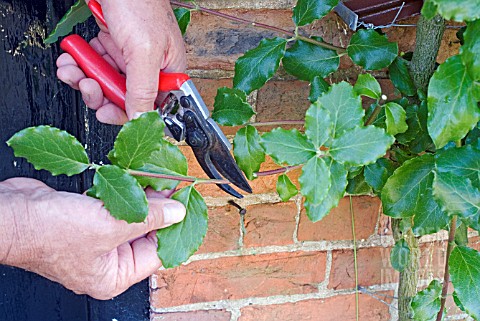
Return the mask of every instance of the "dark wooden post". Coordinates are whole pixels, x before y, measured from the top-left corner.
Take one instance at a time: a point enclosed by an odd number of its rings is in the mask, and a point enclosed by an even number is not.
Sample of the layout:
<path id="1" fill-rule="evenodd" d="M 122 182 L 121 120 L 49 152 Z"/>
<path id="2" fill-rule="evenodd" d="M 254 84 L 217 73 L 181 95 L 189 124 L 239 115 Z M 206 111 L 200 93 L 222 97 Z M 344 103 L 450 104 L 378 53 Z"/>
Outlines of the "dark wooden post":
<path id="1" fill-rule="evenodd" d="M 22 176 L 36 178 L 59 190 L 81 193 L 88 188 L 92 180 L 92 173 L 70 177 L 63 176 L 54 177 L 44 171 L 35 171 L 32 166 L 22 159 L 15 158 L 12 151 L 5 143 L 14 133 L 26 127 L 47 124 L 66 130 L 75 136 L 87 146 L 90 158 L 96 162 L 105 161 L 119 127 L 106 125 L 96 122 L 94 113 L 87 110 L 81 99 L 80 95 L 56 79 L 55 59 L 61 53 L 57 45 L 46 48 L 43 44 L 43 38 L 54 26 L 74 1 L 50 0 L 0 0 L 0 181 L 11 177 Z M 145 281 L 133 287 L 124 294 L 110 301 L 98 301 L 86 296 L 79 296 L 57 284 L 29 272 L 6 266 L 0 266 L 0 320 L 7 321 L 61 321 L 110 321 L 114 319 L 125 321 L 133 320 L 137 321 L 148 320 L 149 298 L 148 282 Z M 98 31 L 91 18 L 86 24 L 77 28 L 77 32 L 89 39 Z"/>

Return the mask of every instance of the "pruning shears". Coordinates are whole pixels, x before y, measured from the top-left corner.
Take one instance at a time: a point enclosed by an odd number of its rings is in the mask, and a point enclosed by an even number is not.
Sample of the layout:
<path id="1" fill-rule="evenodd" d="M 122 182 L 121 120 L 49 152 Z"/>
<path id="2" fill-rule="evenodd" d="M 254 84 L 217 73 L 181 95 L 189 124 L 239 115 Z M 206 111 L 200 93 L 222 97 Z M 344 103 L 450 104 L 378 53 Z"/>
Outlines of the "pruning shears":
<path id="1" fill-rule="evenodd" d="M 166 98 L 156 107 L 166 126 L 165 133 L 178 141 L 184 141 L 191 147 L 198 162 L 206 174 L 213 179 L 226 179 L 245 192 L 251 193 L 252 189 L 230 153 L 231 145 L 214 120 L 210 117 L 210 113 L 189 76 L 183 73 L 170 73 L 160 72 L 159 92 L 167 93 Z M 70 35 L 62 40 L 60 47 L 72 56 L 87 77 L 95 79 L 101 86 L 104 96 L 118 106 L 125 110 L 126 78 L 117 71 L 82 38 L 78 35 Z M 88 5 L 94 16 L 106 26 L 101 6 L 96 0 L 91 0 Z M 244 197 L 228 184 L 217 184 L 221 189 L 235 197 L 241 198 Z"/>

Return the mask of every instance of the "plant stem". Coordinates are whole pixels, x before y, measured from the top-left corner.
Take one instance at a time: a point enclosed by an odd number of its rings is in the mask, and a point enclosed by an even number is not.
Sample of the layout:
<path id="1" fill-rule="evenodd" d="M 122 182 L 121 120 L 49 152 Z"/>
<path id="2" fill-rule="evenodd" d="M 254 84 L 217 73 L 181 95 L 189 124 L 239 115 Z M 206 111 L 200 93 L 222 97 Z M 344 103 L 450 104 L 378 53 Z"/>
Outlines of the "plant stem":
<path id="1" fill-rule="evenodd" d="M 441 305 L 440 310 L 437 315 L 436 321 L 440 321 L 442 320 L 447 296 L 450 279 L 449 270 L 449 258 L 452 251 L 455 245 L 455 240 L 456 226 L 457 216 L 455 215 L 452 219 L 450 226 L 447 249 L 445 266 L 444 271 L 444 279 L 442 288 L 441 299 Z"/>
<path id="2" fill-rule="evenodd" d="M 304 125 L 306 121 L 302 120 L 284 120 L 282 121 L 274 121 L 258 122 L 248 123 L 245 125 L 250 125 L 255 127 L 266 126 L 273 126 L 292 125 Z"/>
<path id="3" fill-rule="evenodd" d="M 273 170 L 253 173 L 257 177 L 273 175 L 287 172 L 288 171 L 299 168 L 303 165 L 297 165 L 293 166 L 288 166 Z"/>
<path id="4" fill-rule="evenodd" d="M 150 177 L 154 178 L 167 179 L 185 182 L 189 182 L 199 184 L 230 184 L 230 181 L 226 180 L 216 179 L 202 179 L 194 177 L 188 176 L 178 176 L 174 175 L 162 174 L 146 172 L 135 170 L 128 169 L 127 171 L 130 175 L 135 176 Z"/>
<path id="5" fill-rule="evenodd" d="M 255 27 L 272 31 L 283 34 L 294 39 L 300 40 L 314 44 L 320 46 L 324 48 L 333 50 L 340 54 L 347 52 L 344 48 L 335 46 L 330 44 L 306 37 L 298 35 L 294 32 L 273 26 L 265 24 L 252 21 L 242 18 L 223 13 L 218 11 L 205 8 L 194 4 L 171 0 L 170 3 L 176 6 L 200 11 L 220 17 L 229 20 L 237 22 Z"/>
<path id="6" fill-rule="evenodd" d="M 356 320 L 358 321 L 359 319 L 359 293 L 358 274 L 357 253 L 356 241 L 355 222 L 353 204 L 352 200 L 352 196 L 351 195 L 349 196 L 350 200 L 350 211 L 351 215 L 352 233 L 353 244 L 354 258 L 354 263 L 355 285 L 355 294 L 356 314 Z"/>
<path id="7" fill-rule="evenodd" d="M 382 106 L 381 105 L 377 103 L 375 108 L 374 110 L 368 119 L 365 123 L 365 126 L 371 125 L 376 119 L 382 108 Z"/>

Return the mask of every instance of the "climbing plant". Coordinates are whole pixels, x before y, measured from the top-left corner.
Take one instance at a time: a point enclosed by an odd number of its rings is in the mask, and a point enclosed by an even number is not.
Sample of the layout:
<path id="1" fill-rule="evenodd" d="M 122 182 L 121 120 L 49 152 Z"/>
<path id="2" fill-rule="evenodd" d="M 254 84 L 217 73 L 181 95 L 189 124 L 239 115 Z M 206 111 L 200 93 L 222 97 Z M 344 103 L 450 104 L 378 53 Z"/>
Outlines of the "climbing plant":
<path id="1" fill-rule="evenodd" d="M 413 289 L 399 287 L 399 319 L 442 320 L 450 279 L 454 287 L 453 300 L 464 312 L 480 320 L 480 253 L 468 245 L 467 229 L 480 230 L 480 108 L 480 2 L 468 1 L 425 0 L 418 26 L 416 47 L 413 54 L 398 52 L 398 45 L 375 29 L 361 29 L 353 34 L 347 47 L 341 48 L 327 43 L 317 35 L 304 36 L 302 27 L 324 17 L 338 4 L 338 0 L 298 0 L 292 14 L 294 32 L 258 23 L 253 25 L 277 32 L 277 37 L 264 39 L 236 61 L 232 88 L 219 88 L 211 117 L 223 126 L 241 126 L 233 141 L 235 159 L 249 180 L 256 179 L 267 154 L 279 165 L 277 191 L 282 200 L 287 201 L 300 191 L 309 220 L 319 221 L 329 213 L 346 193 L 374 193 L 381 198 L 384 213 L 394 220 L 396 242 L 391 255 L 391 265 L 406 277 L 417 272 L 418 237 L 446 230 L 449 234 L 444 280 L 436 280 L 416 295 L 417 280 L 413 278 Z M 124 125 L 109 156 L 111 165 L 91 164 L 81 144 L 65 132 L 46 126 L 23 129 L 8 141 L 17 156 L 26 158 L 38 169 L 46 169 L 55 174 L 73 175 L 89 169 L 97 171 L 88 195 L 101 199 L 114 217 L 131 222 L 143 222 L 148 212 L 148 205 L 143 188 L 150 186 L 157 190 L 176 188 L 180 180 L 193 183 L 178 190 L 173 197 L 186 205 L 187 215 L 184 221 L 158 232 L 158 253 L 165 267 L 176 266 L 187 260 L 201 244 L 207 228 L 207 209 L 202 197 L 194 187 L 201 183 L 219 183 L 215 180 L 205 180 L 187 176 L 187 162 L 178 148 L 163 139 L 163 123 L 157 112 L 151 112 Z M 279 66 L 294 77 L 310 83 L 309 106 L 300 130 L 278 128 L 260 133 L 250 118 L 256 113 L 247 101 L 247 96 L 264 85 L 278 70 Z M 435 60 L 445 24 L 444 18 L 465 24 L 458 34 L 462 45 L 459 52 L 437 66 Z M 45 42 L 52 42 L 71 31 L 73 26 L 90 16 L 84 2 L 79 0 Z M 346 56 L 363 69 L 354 85 L 346 82 L 328 83 L 324 78 L 338 70 L 341 56 Z M 194 3 L 172 1 L 181 30 L 186 33 L 192 9 L 217 14 Z M 378 82 L 369 72 L 385 69 L 401 97 L 388 102 Z M 299 191 L 289 178 L 290 170 L 300 167 L 302 172 L 299 179 Z M 251 25 L 250 21 L 221 13 L 222 17 Z M 370 107 L 362 107 L 368 100 Z"/>

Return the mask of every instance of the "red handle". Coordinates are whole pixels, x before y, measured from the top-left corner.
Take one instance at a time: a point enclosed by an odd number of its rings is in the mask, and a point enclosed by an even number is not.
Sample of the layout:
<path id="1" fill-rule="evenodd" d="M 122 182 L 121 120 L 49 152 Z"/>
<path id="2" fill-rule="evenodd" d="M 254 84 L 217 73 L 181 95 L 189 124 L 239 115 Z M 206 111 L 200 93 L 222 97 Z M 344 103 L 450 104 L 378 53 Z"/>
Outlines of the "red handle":
<path id="1" fill-rule="evenodd" d="M 62 40 L 60 47 L 72 56 L 87 77 L 95 79 L 100 85 L 105 97 L 118 106 L 125 110 L 126 79 L 89 45 L 84 39 L 77 35 L 70 35 Z"/>

